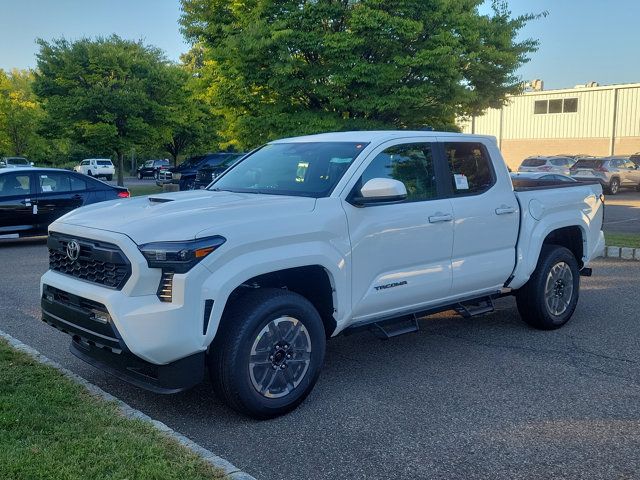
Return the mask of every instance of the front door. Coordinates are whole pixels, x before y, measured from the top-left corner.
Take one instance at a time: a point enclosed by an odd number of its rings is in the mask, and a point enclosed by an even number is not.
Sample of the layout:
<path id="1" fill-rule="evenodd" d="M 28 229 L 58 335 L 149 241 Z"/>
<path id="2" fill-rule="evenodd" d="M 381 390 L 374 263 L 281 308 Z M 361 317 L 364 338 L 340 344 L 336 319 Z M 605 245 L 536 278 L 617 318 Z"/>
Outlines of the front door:
<path id="1" fill-rule="evenodd" d="M 357 322 L 380 316 L 398 314 L 419 308 L 446 298 L 451 291 L 451 255 L 453 239 L 453 213 L 450 199 L 444 198 L 437 179 L 441 174 L 441 162 L 434 162 L 434 143 L 421 139 L 390 142 L 378 148 L 360 168 L 356 175 L 357 180 L 351 192 L 358 191 L 369 180 L 375 178 L 390 178 L 404 182 L 409 197 L 401 203 L 357 207 L 346 201 L 344 205 L 348 221 L 352 251 L 352 298 L 353 316 Z"/>
<path id="2" fill-rule="evenodd" d="M 30 172 L 21 171 L 19 172 L 11 172 L 0 174 L 0 238 L 8 238 L 36 233 L 36 226 L 32 190 L 32 181 Z"/>

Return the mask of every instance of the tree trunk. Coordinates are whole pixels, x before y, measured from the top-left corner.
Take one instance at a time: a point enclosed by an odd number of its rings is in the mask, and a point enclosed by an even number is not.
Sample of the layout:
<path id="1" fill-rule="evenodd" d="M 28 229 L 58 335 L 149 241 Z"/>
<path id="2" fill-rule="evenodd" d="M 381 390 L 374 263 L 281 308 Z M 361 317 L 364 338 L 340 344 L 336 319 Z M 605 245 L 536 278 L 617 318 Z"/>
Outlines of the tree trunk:
<path id="1" fill-rule="evenodd" d="M 117 152 L 118 160 L 117 184 L 119 186 L 124 186 L 124 154 L 121 152 Z"/>
<path id="2" fill-rule="evenodd" d="M 178 154 L 173 154 L 173 153 L 171 154 L 173 158 L 173 164 L 175 168 L 177 166 L 177 162 Z"/>

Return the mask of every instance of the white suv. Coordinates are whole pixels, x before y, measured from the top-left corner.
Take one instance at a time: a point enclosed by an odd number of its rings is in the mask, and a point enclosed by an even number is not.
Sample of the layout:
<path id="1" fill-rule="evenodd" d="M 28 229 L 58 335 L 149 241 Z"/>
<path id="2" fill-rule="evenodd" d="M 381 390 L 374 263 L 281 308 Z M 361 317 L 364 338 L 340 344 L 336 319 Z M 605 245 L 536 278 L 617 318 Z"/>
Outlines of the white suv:
<path id="1" fill-rule="evenodd" d="M 519 172 L 551 172 L 564 175 L 570 175 L 570 170 L 576 161 L 573 157 L 559 156 L 536 156 L 534 157 L 530 157 L 524 160 L 518 169 Z"/>
<path id="2" fill-rule="evenodd" d="M 113 176 L 115 173 L 115 168 L 110 159 L 84 159 L 78 166 L 74 167 L 74 170 L 79 173 L 85 174 L 89 176 L 98 177 L 104 177 L 108 180 L 112 180 Z"/>

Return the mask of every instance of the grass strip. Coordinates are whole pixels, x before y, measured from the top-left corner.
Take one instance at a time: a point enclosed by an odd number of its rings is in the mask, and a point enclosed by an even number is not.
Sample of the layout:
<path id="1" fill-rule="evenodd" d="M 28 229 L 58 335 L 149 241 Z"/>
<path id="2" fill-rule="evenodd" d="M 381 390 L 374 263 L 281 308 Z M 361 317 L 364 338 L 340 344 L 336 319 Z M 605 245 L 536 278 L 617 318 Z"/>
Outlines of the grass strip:
<path id="1" fill-rule="evenodd" d="M 640 234 L 634 233 L 613 233 L 605 232 L 606 245 L 609 246 L 627 247 L 636 248 L 640 248 Z"/>
<path id="2" fill-rule="evenodd" d="M 159 431 L 146 421 L 129 419 L 121 414 L 116 404 L 95 397 L 53 368 L 39 363 L 27 355 L 12 348 L 4 340 L 0 340 L 0 477 L 18 480 L 27 479 L 172 479 L 180 480 L 195 479 L 220 479 L 223 474 L 198 456 Z"/>

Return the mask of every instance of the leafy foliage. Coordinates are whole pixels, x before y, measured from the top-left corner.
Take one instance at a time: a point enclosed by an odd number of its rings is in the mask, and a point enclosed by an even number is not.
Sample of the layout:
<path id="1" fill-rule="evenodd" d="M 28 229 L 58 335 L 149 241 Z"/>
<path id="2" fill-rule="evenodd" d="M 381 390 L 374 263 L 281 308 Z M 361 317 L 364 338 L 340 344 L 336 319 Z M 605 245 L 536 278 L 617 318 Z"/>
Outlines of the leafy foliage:
<path id="1" fill-rule="evenodd" d="M 377 0 L 248 0 L 241 2 L 221 0 L 182 0 L 183 14 L 181 20 L 184 34 L 202 49 L 199 71 L 204 86 L 202 93 L 222 122 L 221 134 L 226 143 L 246 148 L 277 137 L 331 130 L 385 128 L 419 128 L 427 126 L 452 129 L 456 116 L 474 113 L 501 103 L 507 94 L 518 92 L 519 80 L 514 73 L 538 47 L 534 40 L 516 41 L 517 32 L 535 15 L 512 17 L 504 2 L 494 1 L 492 16 L 481 15 L 477 9 L 483 0 L 404 0 L 400 2 Z"/>
<path id="2" fill-rule="evenodd" d="M 167 133 L 163 129 L 169 122 L 177 92 L 181 87 L 180 80 L 184 78 L 178 71 L 179 67 L 169 63 L 160 50 L 138 42 L 128 41 L 114 35 L 107 38 L 83 39 L 73 42 L 61 39 L 50 42 L 39 40 L 40 50 L 37 56 L 38 70 L 35 77 L 34 91 L 43 100 L 43 107 L 48 116 L 48 127 L 58 135 L 70 138 L 96 155 L 116 154 L 119 160 L 118 181 L 122 184 L 124 168 L 124 153 L 136 145 L 159 144 Z"/>
<path id="3" fill-rule="evenodd" d="M 43 116 L 42 110 L 31 88 L 33 80 L 33 72 L 14 70 L 8 74 L 0 69 L 0 154 L 20 156 L 34 156 L 43 146 L 43 141 L 38 134 L 38 129 Z"/>

